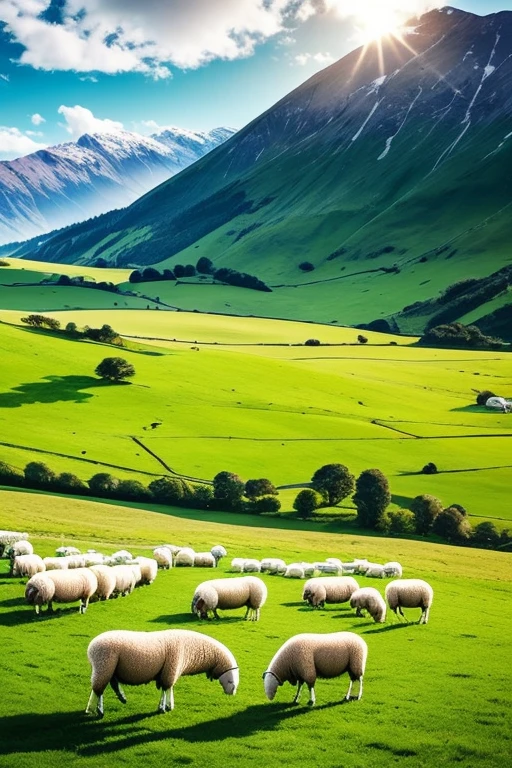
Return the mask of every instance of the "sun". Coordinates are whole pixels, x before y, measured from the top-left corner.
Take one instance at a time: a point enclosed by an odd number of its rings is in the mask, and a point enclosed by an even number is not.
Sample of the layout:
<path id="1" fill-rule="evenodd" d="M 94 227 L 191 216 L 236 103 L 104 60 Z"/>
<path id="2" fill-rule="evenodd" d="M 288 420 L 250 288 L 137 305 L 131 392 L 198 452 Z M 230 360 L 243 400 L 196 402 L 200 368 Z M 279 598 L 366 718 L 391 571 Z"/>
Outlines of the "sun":
<path id="1" fill-rule="evenodd" d="M 343 18 L 351 18 L 357 30 L 357 42 L 366 45 L 385 36 L 398 36 L 402 27 L 406 21 L 422 12 L 425 8 L 434 3 L 435 0 L 396 0 L 327 0 L 328 5 L 333 9 Z"/>

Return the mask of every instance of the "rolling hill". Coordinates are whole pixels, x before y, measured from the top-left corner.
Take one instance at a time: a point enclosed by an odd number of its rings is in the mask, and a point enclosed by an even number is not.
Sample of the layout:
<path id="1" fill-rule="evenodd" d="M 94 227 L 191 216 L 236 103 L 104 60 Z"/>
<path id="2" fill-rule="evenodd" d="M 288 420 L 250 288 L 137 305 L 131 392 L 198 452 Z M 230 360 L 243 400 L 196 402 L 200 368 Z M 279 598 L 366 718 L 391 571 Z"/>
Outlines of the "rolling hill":
<path id="1" fill-rule="evenodd" d="M 512 12 L 503 12 L 483 17 L 450 8 L 425 14 L 402 38 L 355 51 L 311 78 L 209 155 L 128 207 L 22 248 L 16 254 L 39 259 L 87 264 L 100 255 L 114 265 L 159 263 L 167 267 L 209 256 L 217 267 L 226 266 L 258 275 L 276 291 L 292 296 L 288 316 L 355 323 L 393 317 L 412 301 L 425 301 L 463 277 L 482 278 L 510 263 L 510 207 L 512 203 L 512 180 L 505 170 L 512 163 L 512 99 L 509 86 L 512 76 Z M 298 264 L 309 262 L 314 271 L 303 272 Z M 420 320 L 413 329 L 408 321 L 407 330 L 422 330 Z"/>

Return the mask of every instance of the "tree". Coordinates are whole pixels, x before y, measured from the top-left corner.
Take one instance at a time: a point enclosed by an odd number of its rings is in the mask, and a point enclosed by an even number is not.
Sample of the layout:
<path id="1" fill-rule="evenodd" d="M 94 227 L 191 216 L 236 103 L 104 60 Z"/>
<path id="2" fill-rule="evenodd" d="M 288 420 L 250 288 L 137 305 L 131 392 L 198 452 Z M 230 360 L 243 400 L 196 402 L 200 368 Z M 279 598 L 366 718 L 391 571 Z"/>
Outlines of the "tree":
<path id="1" fill-rule="evenodd" d="M 100 328 L 94 328 L 86 327 L 84 330 L 84 336 L 94 341 L 97 341 L 105 343 L 113 343 L 117 340 L 119 340 L 119 335 L 109 324 L 105 324 Z"/>
<path id="2" fill-rule="evenodd" d="M 256 479 L 248 480 L 245 485 L 245 496 L 250 499 L 253 500 L 259 497 L 270 495 L 277 495 L 277 490 L 270 480 L 266 478 Z"/>
<path id="3" fill-rule="evenodd" d="M 156 269 L 152 267 L 148 267 L 143 270 L 142 275 L 142 281 L 148 282 L 149 281 L 159 281 L 162 276 L 160 272 Z"/>
<path id="4" fill-rule="evenodd" d="M 478 547 L 492 549 L 497 548 L 500 542 L 500 536 L 494 524 L 486 521 L 475 526 L 472 539 L 473 543 Z"/>
<path id="5" fill-rule="evenodd" d="M 129 480 L 120 480 L 115 493 L 117 497 L 128 500 L 140 501 L 149 498 L 150 495 L 148 490 L 140 481 L 127 479 Z"/>
<path id="6" fill-rule="evenodd" d="M 188 264 L 184 266 L 184 272 L 183 276 L 191 277 L 196 275 L 196 270 L 195 266 L 191 264 Z"/>
<path id="7" fill-rule="evenodd" d="M 106 268 L 108 265 L 107 261 L 103 258 L 101 257 L 97 259 L 94 265 L 95 267 L 100 268 Z"/>
<path id="8" fill-rule="evenodd" d="M 433 523 L 432 529 L 435 534 L 453 543 L 461 543 L 468 540 L 471 536 L 472 532 L 471 526 L 468 520 L 454 507 L 450 507 L 441 511 L 436 517 Z"/>
<path id="9" fill-rule="evenodd" d="M 0 460 L 0 484 L 12 486 L 24 486 L 24 473 L 18 469 Z"/>
<path id="10" fill-rule="evenodd" d="M 135 375 L 135 370 L 134 366 L 124 359 L 117 357 L 109 357 L 103 359 L 101 363 L 96 367 L 95 372 L 100 378 L 117 382 Z"/>
<path id="11" fill-rule="evenodd" d="M 58 489 L 64 492 L 75 493 L 82 493 L 88 490 L 87 484 L 74 474 L 67 472 L 63 472 L 58 475 L 55 482 Z"/>
<path id="12" fill-rule="evenodd" d="M 71 278 L 67 275 L 66 274 L 62 274 L 57 281 L 57 285 L 62 286 L 68 286 L 73 285 Z"/>
<path id="13" fill-rule="evenodd" d="M 211 486 L 203 485 L 195 485 L 193 488 L 193 505 L 199 509 L 209 509 L 212 503 L 213 499 L 213 490 Z"/>
<path id="14" fill-rule="evenodd" d="M 357 338 L 358 342 L 361 344 L 365 344 L 368 342 L 368 338 L 365 336 L 361 334 L 359 334 Z"/>
<path id="15" fill-rule="evenodd" d="M 436 518 L 444 508 L 440 500 L 429 494 L 423 494 L 414 498 L 411 503 L 410 508 L 415 517 L 415 527 L 416 533 L 423 535 L 427 535 L 431 530 Z"/>
<path id="16" fill-rule="evenodd" d="M 221 509 L 236 510 L 241 508 L 241 502 L 245 487 L 244 483 L 238 475 L 234 473 L 226 471 L 221 471 L 213 478 L 213 490 L 214 498 L 217 504 Z"/>
<path id="17" fill-rule="evenodd" d="M 163 477 L 151 482 L 148 487 L 149 490 L 154 499 L 159 503 L 174 505 L 179 505 L 184 497 L 184 490 L 182 481 L 176 478 Z"/>
<path id="18" fill-rule="evenodd" d="M 168 269 L 164 269 L 162 274 L 162 278 L 163 280 L 172 281 L 176 280 L 175 274 L 174 274 L 172 270 Z"/>
<path id="19" fill-rule="evenodd" d="M 320 346 L 321 343 L 320 340 L 314 338 L 310 338 L 305 341 L 305 346 Z"/>
<path id="20" fill-rule="evenodd" d="M 281 507 L 281 503 L 276 495 L 265 495 L 255 499 L 252 503 L 252 509 L 255 513 L 259 514 L 264 513 L 275 513 L 279 511 Z"/>
<path id="21" fill-rule="evenodd" d="M 310 262 L 305 261 L 299 264 L 299 269 L 305 272 L 309 272 L 314 270 L 315 266 Z"/>
<path id="22" fill-rule="evenodd" d="M 391 534 L 412 534 L 415 530 L 415 520 L 414 515 L 409 509 L 399 509 L 395 510 L 391 510 L 386 512 L 382 520 L 381 531 Z"/>
<path id="23" fill-rule="evenodd" d="M 334 506 L 338 504 L 353 492 L 355 484 L 355 479 L 346 466 L 339 464 L 329 464 L 323 466 L 315 472 L 312 478 L 312 487 L 321 494 L 325 496 L 329 505 Z"/>
<path id="24" fill-rule="evenodd" d="M 104 497 L 114 496 L 120 481 L 109 473 L 97 473 L 88 480 L 88 485 L 92 493 L 97 496 Z"/>
<path id="25" fill-rule="evenodd" d="M 45 464 L 41 462 L 29 462 L 25 468 L 24 473 L 26 485 L 33 488 L 45 488 L 53 486 L 55 484 L 56 476 L 54 472 Z"/>
<path id="26" fill-rule="evenodd" d="M 307 519 L 311 517 L 315 509 L 321 506 L 323 499 L 316 491 L 310 488 L 300 490 L 293 503 L 293 508 L 298 514 L 300 518 Z"/>
<path id="27" fill-rule="evenodd" d="M 212 261 L 208 258 L 203 256 L 204 257 L 200 257 L 196 265 L 196 269 L 198 273 L 203 274 L 213 274 L 214 268 Z"/>
<path id="28" fill-rule="evenodd" d="M 185 268 L 184 266 L 180 264 L 176 264 L 174 267 L 174 273 L 176 278 L 180 278 L 184 276 L 185 274 Z"/>
<path id="29" fill-rule="evenodd" d="M 130 274 L 129 278 L 129 282 L 132 283 L 140 283 L 142 280 L 142 276 L 140 271 L 139 270 L 135 270 Z"/>
<path id="30" fill-rule="evenodd" d="M 353 497 L 353 500 L 357 509 L 357 521 L 360 526 L 364 528 L 371 528 L 375 529 L 382 520 L 386 509 L 391 500 L 391 496 L 387 479 L 379 469 L 370 469 L 362 472 L 356 482 L 356 492 Z"/>
<path id="31" fill-rule="evenodd" d="M 437 474 L 438 470 L 436 464 L 432 462 L 430 462 L 423 466 L 422 471 L 421 469 L 422 474 Z"/>
<path id="32" fill-rule="evenodd" d="M 68 322 L 65 327 L 65 333 L 71 336 L 76 338 L 80 336 L 81 334 L 75 322 Z"/>
<path id="33" fill-rule="evenodd" d="M 38 314 L 32 314 L 21 318 L 21 322 L 22 322 L 32 327 L 39 328 L 46 328 L 52 330 L 60 330 L 60 322 L 56 319 L 42 315 Z"/>

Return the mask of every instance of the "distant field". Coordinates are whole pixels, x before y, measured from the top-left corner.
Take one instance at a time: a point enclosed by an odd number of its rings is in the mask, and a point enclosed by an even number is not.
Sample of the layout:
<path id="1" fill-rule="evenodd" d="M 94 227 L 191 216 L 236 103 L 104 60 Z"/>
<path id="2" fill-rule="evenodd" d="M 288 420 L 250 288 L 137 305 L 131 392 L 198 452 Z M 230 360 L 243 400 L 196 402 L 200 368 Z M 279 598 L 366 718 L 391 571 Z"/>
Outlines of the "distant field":
<path id="1" fill-rule="evenodd" d="M 330 462 L 344 462 L 355 474 L 377 465 L 389 479 L 395 505 L 406 506 L 419 492 L 437 494 L 446 505 L 456 502 L 466 506 L 474 522 L 491 518 L 500 528 L 511 524 L 510 489 L 512 418 L 509 414 L 490 413 L 474 405 L 476 392 L 485 387 L 510 397 L 512 393 L 512 363 L 508 354 L 431 350 L 382 343 L 387 337 L 368 333 L 368 345 L 327 347 L 285 346 L 315 336 L 331 343 L 354 344 L 355 330 L 248 318 L 241 320 L 184 313 L 126 312 L 57 313 L 61 320 L 93 325 L 109 322 L 122 333 L 163 337 L 170 341 L 122 352 L 135 366 L 137 373 L 131 384 L 105 385 L 94 376 L 94 369 L 103 357 L 120 354 L 115 348 L 48 335 L 4 324 L 0 326 L 0 351 L 6 364 L 1 369 L 0 415 L 2 419 L 1 458 L 23 468 L 36 448 L 48 452 L 36 456 L 62 472 L 67 467 L 85 480 L 105 465 L 117 465 L 120 477 L 124 472 L 159 473 L 166 471 L 150 451 L 178 473 L 206 480 L 225 468 L 245 478 L 267 476 L 278 486 L 307 483 L 317 467 Z M 427 476 L 418 473 L 427 462 L 436 462 L 440 474 Z M 290 510 L 294 495 L 288 491 L 282 497 L 284 511 Z M 15 321 L 18 313 L 3 313 L 4 320 Z"/>
<path id="2" fill-rule="evenodd" d="M 133 768 L 166 764 L 207 766 L 295 766 L 306 763 L 334 768 L 387 768 L 398 764 L 428 768 L 455 763 L 465 768 L 492 768 L 508 765 L 512 680 L 506 604 L 512 597 L 511 555 L 414 541 L 327 533 L 327 526 L 309 523 L 274 521 L 275 528 L 261 527 L 264 521 L 228 513 L 204 514 L 171 509 L 165 514 L 79 500 L 2 491 L 2 525 L 29 531 L 37 551 L 45 557 L 64 542 L 109 553 L 123 546 L 136 554 L 149 554 L 153 545 L 163 542 L 192 545 L 198 551 L 223 542 L 229 553 L 217 572 L 179 568 L 159 573 L 154 585 L 138 589 L 127 598 L 92 604 L 82 617 L 75 607 L 62 606 L 57 615 L 36 618 L 32 609 L 24 604 L 24 583 L 6 576 L 6 561 L 0 561 L 0 623 L 4 648 L 2 663 L 2 738 L 0 742 L 0 766 L 32 764 L 45 768 L 64 763 L 71 768 L 106 768 L 114 763 Z M 406 576 L 426 578 L 436 591 L 428 625 L 400 624 L 391 614 L 383 626 L 356 617 L 347 604 L 314 611 L 301 604 L 302 582 L 263 575 L 270 594 L 258 624 L 242 622 L 243 610 L 221 612 L 223 619 L 201 624 L 190 614 L 190 602 L 196 585 L 207 578 L 228 576 L 229 560 L 235 556 L 281 555 L 285 560 L 366 557 L 376 561 L 399 560 Z M 123 708 L 109 688 L 105 693 L 105 716 L 103 721 L 83 714 L 90 691 L 90 669 L 85 652 L 92 637 L 113 627 L 138 630 L 193 629 L 217 638 L 232 650 L 240 667 L 240 686 L 235 698 L 226 697 L 218 683 L 209 683 L 204 675 L 182 678 L 176 686 L 174 712 L 154 717 L 159 696 L 154 685 L 125 689 L 128 702 Z M 289 683 L 279 689 L 274 703 L 265 699 L 261 675 L 284 640 L 299 632 L 331 632 L 343 630 L 356 632 L 366 640 L 369 650 L 363 698 L 345 705 L 340 702 L 348 686 L 347 677 L 316 682 L 317 706 L 291 705 L 293 691 Z M 359 577 L 359 583 L 384 590 L 385 582 Z M 416 622 L 420 610 L 406 610 L 407 618 Z"/>

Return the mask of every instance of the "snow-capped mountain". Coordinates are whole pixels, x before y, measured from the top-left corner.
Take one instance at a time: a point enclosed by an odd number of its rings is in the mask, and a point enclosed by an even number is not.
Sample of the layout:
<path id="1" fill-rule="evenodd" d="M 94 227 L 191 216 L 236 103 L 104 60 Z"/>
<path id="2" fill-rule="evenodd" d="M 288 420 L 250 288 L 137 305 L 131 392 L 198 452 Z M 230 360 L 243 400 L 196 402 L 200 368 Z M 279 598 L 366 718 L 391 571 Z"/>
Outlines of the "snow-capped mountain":
<path id="1" fill-rule="evenodd" d="M 0 243 L 22 240 L 96 216 L 110 210 L 126 206 L 145 193 L 200 158 L 235 133 L 231 129 L 219 128 L 207 133 L 172 128 L 151 137 L 125 131 L 108 134 L 85 134 L 76 141 L 49 148 L 12 161 L 0 161 Z"/>

